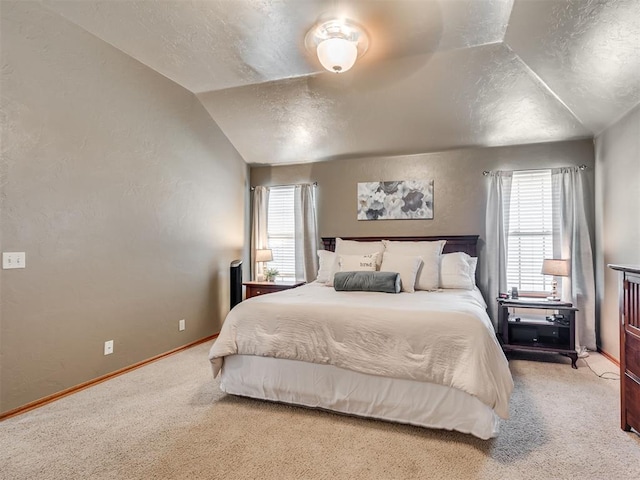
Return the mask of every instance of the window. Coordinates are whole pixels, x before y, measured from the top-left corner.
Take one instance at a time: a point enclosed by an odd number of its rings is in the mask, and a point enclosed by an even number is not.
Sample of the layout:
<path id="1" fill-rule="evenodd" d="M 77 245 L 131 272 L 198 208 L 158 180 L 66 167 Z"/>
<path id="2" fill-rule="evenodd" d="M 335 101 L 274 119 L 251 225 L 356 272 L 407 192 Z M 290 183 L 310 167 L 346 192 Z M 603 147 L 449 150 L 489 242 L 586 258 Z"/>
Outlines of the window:
<path id="1" fill-rule="evenodd" d="M 551 290 L 551 283 L 553 277 L 540 274 L 544 258 L 553 258 L 552 190 L 550 170 L 513 172 L 512 180 L 509 221 L 507 277 L 508 287 L 517 287 L 519 291 L 530 292 L 547 292 Z"/>
<path id="2" fill-rule="evenodd" d="M 279 271 L 278 278 L 285 280 L 295 280 L 296 273 L 295 262 L 295 235 L 294 202 L 294 193 L 295 187 L 291 186 L 283 187 L 272 187 L 269 193 L 267 229 L 268 248 L 272 249 L 273 256 L 273 260 L 267 264 L 267 268 L 275 268 Z"/>

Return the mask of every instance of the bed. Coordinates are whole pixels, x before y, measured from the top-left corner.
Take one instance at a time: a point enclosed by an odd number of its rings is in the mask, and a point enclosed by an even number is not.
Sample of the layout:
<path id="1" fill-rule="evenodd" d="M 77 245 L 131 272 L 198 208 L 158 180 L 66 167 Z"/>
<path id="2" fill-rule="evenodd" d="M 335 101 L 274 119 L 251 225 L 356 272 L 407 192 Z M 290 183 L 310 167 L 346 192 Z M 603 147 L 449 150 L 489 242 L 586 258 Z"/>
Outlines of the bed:
<path id="1" fill-rule="evenodd" d="M 486 306 L 479 289 L 444 289 L 395 294 L 355 291 L 338 291 L 324 284 L 313 282 L 294 289 L 253 298 L 239 304 L 229 314 L 209 354 L 215 376 L 220 376 L 220 388 L 226 393 L 329 410 L 342 413 L 427 427 L 460 431 L 484 439 L 498 435 L 499 417 L 508 418 L 508 405 L 513 383 L 507 363 L 486 313 Z M 395 237 L 393 241 L 406 242 L 446 240 L 443 253 L 463 252 L 475 258 L 477 236 L 450 236 L 446 237 Z M 336 245 L 335 238 L 325 238 L 325 250 L 332 251 Z M 372 237 L 353 239 L 362 242 L 378 242 L 380 238 Z"/>

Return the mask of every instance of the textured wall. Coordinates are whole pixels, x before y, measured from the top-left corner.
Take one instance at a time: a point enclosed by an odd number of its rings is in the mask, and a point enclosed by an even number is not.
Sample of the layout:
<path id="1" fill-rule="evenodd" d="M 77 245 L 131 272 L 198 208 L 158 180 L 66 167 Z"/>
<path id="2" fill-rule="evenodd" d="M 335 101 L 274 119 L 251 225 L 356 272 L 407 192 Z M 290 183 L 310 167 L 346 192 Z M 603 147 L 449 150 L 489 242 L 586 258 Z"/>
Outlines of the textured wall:
<path id="1" fill-rule="evenodd" d="M 484 244 L 485 212 L 489 179 L 481 174 L 485 170 L 507 170 L 541 168 L 586 164 L 589 168 L 591 181 L 589 187 L 592 195 L 594 157 L 592 140 L 577 141 L 520 146 L 470 149 L 406 156 L 352 159 L 299 165 L 251 168 L 251 185 L 271 185 L 313 181 L 318 181 L 318 212 L 319 232 L 321 236 L 414 235 L 435 235 L 480 234 L 480 269 Z M 418 179 L 427 178 L 434 180 L 434 220 L 411 220 L 357 221 L 356 183 L 367 181 Z M 593 205 L 588 205 L 588 213 L 593 219 Z"/>
<path id="2" fill-rule="evenodd" d="M 0 411 L 5 411 L 217 332 L 228 308 L 228 268 L 231 260 L 241 257 L 246 234 L 245 227 L 247 168 L 241 157 L 214 123 L 195 96 L 95 37 L 31 2 L 1 2 L 2 88 L 1 239 L 3 251 L 26 251 L 26 270 L 1 270 L 0 387 Z M 115 340 L 115 354 L 102 355 L 104 341 Z M 187 330 L 179 333 L 177 320 L 185 318 Z"/>
<path id="3" fill-rule="evenodd" d="M 596 169 L 596 211 L 597 243 L 596 268 L 600 321 L 600 345 L 602 350 L 619 359 L 619 312 L 618 293 L 619 283 L 618 274 L 607 267 L 608 263 L 640 265 L 640 104 L 619 121 L 595 139 Z"/>

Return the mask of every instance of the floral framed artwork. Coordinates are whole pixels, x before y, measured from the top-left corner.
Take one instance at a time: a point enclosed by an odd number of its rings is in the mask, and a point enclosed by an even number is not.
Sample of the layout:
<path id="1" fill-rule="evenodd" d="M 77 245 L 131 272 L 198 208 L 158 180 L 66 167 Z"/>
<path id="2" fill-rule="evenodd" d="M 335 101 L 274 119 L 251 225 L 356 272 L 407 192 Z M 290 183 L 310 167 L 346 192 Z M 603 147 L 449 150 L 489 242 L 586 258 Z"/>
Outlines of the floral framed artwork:
<path id="1" fill-rule="evenodd" d="M 358 193 L 358 207 L 357 220 L 386 220 L 409 219 L 433 219 L 433 180 L 405 180 L 399 181 L 364 182 L 357 183 Z"/>

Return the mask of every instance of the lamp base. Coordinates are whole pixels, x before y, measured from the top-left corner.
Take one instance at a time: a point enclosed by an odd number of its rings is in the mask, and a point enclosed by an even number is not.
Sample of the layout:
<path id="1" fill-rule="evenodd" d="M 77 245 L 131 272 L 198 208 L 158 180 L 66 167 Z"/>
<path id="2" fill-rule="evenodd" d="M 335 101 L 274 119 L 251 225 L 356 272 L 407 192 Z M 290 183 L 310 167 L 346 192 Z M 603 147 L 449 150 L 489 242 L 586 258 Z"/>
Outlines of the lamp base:
<path id="1" fill-rule="evenodd" d="M 557 281 L 554 279 L 552 282 L 552 289 L 551 293 L 549 297 L 547 297 L 547 300 L 552 301 L 560 301 L 560 298 L 558 298 L 557 293 Z"/>

